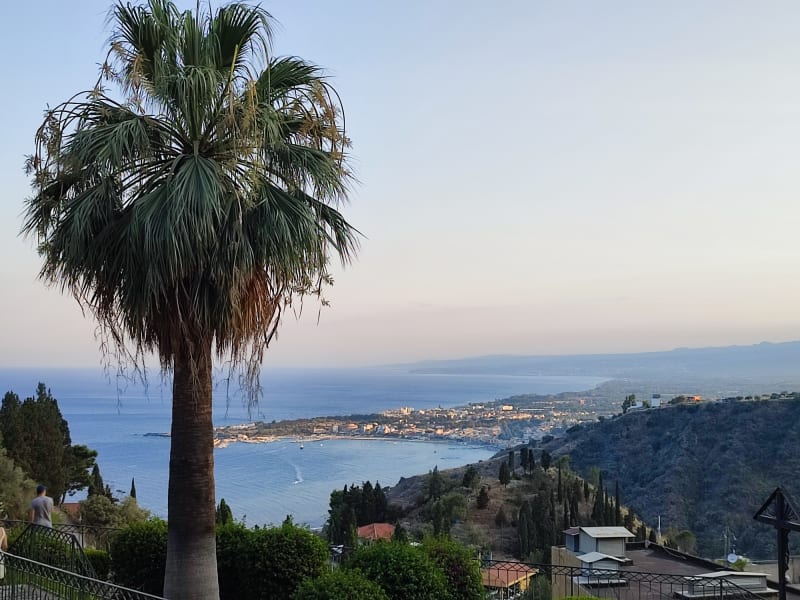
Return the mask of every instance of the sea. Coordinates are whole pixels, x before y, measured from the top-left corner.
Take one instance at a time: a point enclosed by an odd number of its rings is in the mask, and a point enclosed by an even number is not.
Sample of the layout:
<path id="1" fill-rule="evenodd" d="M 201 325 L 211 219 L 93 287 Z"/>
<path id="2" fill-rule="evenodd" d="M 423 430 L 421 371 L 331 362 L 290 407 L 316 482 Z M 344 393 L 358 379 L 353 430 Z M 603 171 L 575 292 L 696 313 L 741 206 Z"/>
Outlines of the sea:
<path id="1" fill-rule="evenodd" d="M 296 522 L 319 528 L 325 521 L 331 490 L 368 481 L 393 486 L 400 478 L 477 462 L 493 455 L 497 448 L 442 442 L 338 439 L 299 443 L 290 439 L 258 444 L 236 443 L 215 450 L 216 500 L 224 498 L 236 517 L 251 526 L 281 523 L 290 514 Z M 424 374 L 396 368 L 363 368 L 359 369 L 265 369 L 262 373 L 263 396 L 257 407 L 248 409 L 239 391 L 223 371 L 216 376 L 213 400 L 215 426 L 324 416 L 374 413 L 406 406 L 417 409 L 458 406 L 473 402 L 485 402 L 525 393 L 547 394 L 591 389 L 605 380 L 591 377 L 514 376 L 478 374 Z M 134 479 L 139 504 L 156 515 L 166 517 L 170 438 L 156 435 L 170 431 L 171 387 L 157 372 L 148 375 L 146 386 L 133 377 L 111 375 L 101 369 L 39 369 L 0 369 L 0 392 L 14 391 L 23 399 L 34 394 L 38 382 L 44 382 L 57 400 L 62 414 L 68 423 L 73 444 L 84 444 L 97 451 L 101 474 L 117 497 L 128 495 Z M 191 510 L 192 489 L 185 490 L 187 510 Z M 69 501 L 83 498 L 80 492 Z"/>

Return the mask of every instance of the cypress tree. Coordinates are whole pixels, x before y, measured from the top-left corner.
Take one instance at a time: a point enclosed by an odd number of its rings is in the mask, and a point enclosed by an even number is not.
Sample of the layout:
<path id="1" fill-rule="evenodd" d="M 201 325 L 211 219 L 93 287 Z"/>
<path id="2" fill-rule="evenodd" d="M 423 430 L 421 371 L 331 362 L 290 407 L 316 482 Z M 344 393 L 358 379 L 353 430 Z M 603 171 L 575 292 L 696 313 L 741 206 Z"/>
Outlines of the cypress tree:
<path id="1" fill-rule="evenodd" d="M 500 466 L 499 473 L 498 477 L 501 484 L 505 486 L 510 482 L 511 478 L 508 462 L 503 462 Z"/>
<path id="2" fill-rule="evenodd" d="M 563 499 L 562 476 L 562 469 L 561 464 L 559 461 L 557 472 L 558 477 L 557 480 L 557 498 L 560 503 Z"/>
<path id="3" fill-rule="evenodd" d="M 508 465 L 511 473 L 513 473 L 515 469 L 515 452 L 516 451 L 512 450 L 508 452 Z"/>
<path id="4" fill-rule="evenodd" d="M 137 498 L 136 493 L 135 482 L 135 478 L 132 478 L 131 486 L 129 496 L 134 499 L 136 499 Z"/>
<path id="5" fill-rule="evenodd" d="M 615 506 L 614 520 L 614 524 L 618 526 L 622 524 L 622 520 L 620 500 L 620 491 L 619 482 L 618 479 L 615 483 L 615 496 L 614 500 Z"/>
<path id="6" fill-rule="evenodd" d="M 215 512 L 215 522 L 219 525 L 224 525 L 233 521 L 233 517 L 232 512 L 230 508 L 227 504 L 224 498 L 222 498 Z"/>
<path id="7" fill-rule="evenodd" d="M 574 494 L 570 499 L 570 522 L 568 526 L 575 526 L 580 524 L 579 506 L 577 497 Z"/>
<path id="8" fill-rule="evenodd" d="M 477 500 L 477 508 L 481 509 L 485 509 L 488 505 L 490 500 L 488 490 L 486 486 L 482 486 L 478 495 Z"/>
<path id="9" fill-rule="evenodd" d="M 547 450 L 543 450 L 540 457 L 541 463 L 543 470 L 547 471 L 551 464 L 551 455 Z"/>

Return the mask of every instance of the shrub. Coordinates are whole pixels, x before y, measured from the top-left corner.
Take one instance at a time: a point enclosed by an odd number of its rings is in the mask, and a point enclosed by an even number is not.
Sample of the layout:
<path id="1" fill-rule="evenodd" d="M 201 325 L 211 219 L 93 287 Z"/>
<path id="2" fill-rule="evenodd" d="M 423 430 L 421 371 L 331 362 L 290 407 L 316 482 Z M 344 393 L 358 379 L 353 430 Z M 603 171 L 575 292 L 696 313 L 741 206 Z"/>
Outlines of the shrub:
<path id="1" fill-rule="evenodd" d="M 449 597 L 444 574 L 422 550 L 413 546 L 391 542 L 389 543 L 379 543 L 359 548 L 348 561 L 347 566 L 361 570 L 367 578 L 377 583 L 391 600 L 404 600 L 410 598 L 417 600 L 439 600 Z"/>
<path id="2" fill-rule="evenodd" d="M 480 570 L 480 566 L 470 550 L 461 544 L 445 537 L 425 539 L 422 546 L 423 550 L 442 571 L 446 578 L 453 598 L 460 600 L 482 600 L 485 596 Z"/>
<path id="3" fill-rule="evenodd" d="M 167 523 L 159 518 L 147 521 L 131 525 L 116 534 L 111 541 L 111 567 L 115 582 L 121 585 L 156 595 L 163 595 L 163 584 L 165 571 L 167 540 Z"/>
<path id="4" fill-rule="evenodd" d="M 302 582 L 293 596 L 291 600 L 389 600 L 384 591 L 375 583 L 367 579 L 360 571 L 340 568 L 313 579 L 307 579 Z"/>
<path id="5" fill-rule="evenodd" d="M 86 548 L 84 551 L 87 558 L 91 564 L 100 580 L 107 581 L 109 578 L 111 563 L 111 559 L 109 553 L 103 550 L 91 548 Z"/>
<path id="6" fill-rule="evenodd" d="M 323 574 L 327 567 L 328 559 L 328 548 L 324 541 L 306 529 L 285 522 L 281 527 L 255 530 L 250 533 L 248 546 L 242 562 L 243 569 L 241 579 L 245 593 L 241 596 L 250 599 L 260 599 L 289 598 L 303 579 L 316 577 Z"/>
<path id="7" fill-rule="evenodd" d="M 247 573 L 245 557 L 249 556 L 249 549 L 252 544 L 252 536 L 253 532 L 241 524 L 232 522 L 221 526 L 217 525 L 216 536 L 217 565 L 219 580 L 220 600 L 235 600 L 248 597 L 246 577 Z"/>

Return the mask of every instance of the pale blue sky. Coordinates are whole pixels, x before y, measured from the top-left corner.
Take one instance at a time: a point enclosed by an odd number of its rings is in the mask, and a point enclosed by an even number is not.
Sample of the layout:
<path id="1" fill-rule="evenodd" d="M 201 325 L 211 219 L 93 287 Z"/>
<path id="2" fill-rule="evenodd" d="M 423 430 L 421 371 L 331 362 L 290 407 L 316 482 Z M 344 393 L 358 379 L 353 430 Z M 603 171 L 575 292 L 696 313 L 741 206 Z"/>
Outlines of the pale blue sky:
<path id="1" fill-rule="evenodd" d="M 325 67 L 344 99 L 359 185 L 346 214 L 367 236 L 357 263 L 337 276 L 318 326 L 312 305 L 298 323 L 288 319 L 267 358 L 268 364 L 341 366 L 496 353 L 562 353 L 636 351 L 800 338 L 800 246 L 795 239 L 800 181 L 800 5 L 795 1 L 593 2 L 514 0 L 492 2 L 415 0 L 405 2 L 278 0 L 262 4 L 277 17 L 275 52 L 300 55 Z M 0 97 L 0 246 L 4 287 L 0 300 L 0 366 L 99 364 L 93 321 L 83 317 L 75 302 L 35 280 L 39 262 L 31 243 L 18 237 L 23 200 L 30 189 L 21 168 L 44 108 L 92 85 L 105 52 L 107 1 L 40 0 L 0 6 L 3 93 Z"/>

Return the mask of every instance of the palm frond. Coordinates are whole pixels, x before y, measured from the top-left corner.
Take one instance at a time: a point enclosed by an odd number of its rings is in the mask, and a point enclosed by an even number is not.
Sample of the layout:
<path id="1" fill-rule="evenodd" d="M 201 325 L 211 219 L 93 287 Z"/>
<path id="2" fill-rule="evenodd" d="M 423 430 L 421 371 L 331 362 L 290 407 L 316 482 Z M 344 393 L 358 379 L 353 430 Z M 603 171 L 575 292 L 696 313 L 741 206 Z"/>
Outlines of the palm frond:
<path id="1" fill-rule="evenodd" d="M 217 351 L 254 377 L 266 346 L 273 339 L 286 308 L 304 295 L 320 296 L 331 281 L 328 265 L 334 255 L 347 264 L 355 257 L 360 235 L 336 207 L 346 199 L 352 177 L 347 167 L 347 140 L 340 100 L 318 67 L 296 57 L 270 58 L 271 18 L 265 10 L 238 2 L 202 15 L 179 11 L 170 0 L 150 0 L 141 6 L 119 2 L 110 12 L 114 29 L 106 72 L 129 99 L 119 103 L 97 86 L 48 111 L 36 137 L 36 150 L 27 162 L 35 190 L 26 205 L 23 232 L 36 238 L 43 259 L 42 278 L 71 292 L 127 355 L 138 356 L 146 350 L 156 350 L 167 368 L 188 336 L 212 340 Z"/>

